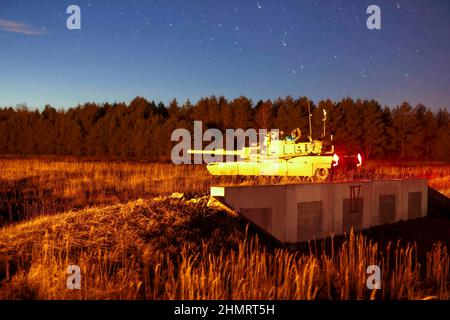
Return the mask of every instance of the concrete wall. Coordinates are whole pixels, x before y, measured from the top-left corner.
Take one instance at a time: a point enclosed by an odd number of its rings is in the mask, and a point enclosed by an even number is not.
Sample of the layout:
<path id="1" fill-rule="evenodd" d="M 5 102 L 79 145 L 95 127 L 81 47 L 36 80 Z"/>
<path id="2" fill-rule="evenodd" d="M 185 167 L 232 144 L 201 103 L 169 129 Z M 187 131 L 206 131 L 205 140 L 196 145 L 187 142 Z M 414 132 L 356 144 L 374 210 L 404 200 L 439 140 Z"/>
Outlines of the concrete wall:
<path id="1" fill-rule="evenodd" d="M 427 180 L 421 179 L 414 180 L 407 180 L 410 182 L 401 184 L 401 201 L 400 199 L 401 209 L 400 220 L 405 220 L 403 221 L 424 217 L 427 215 L 428 201 L 428 185 Z M 419 193 L 420 199 L 417 204 L 417 202 L 412 200 L 411 193 Z M 418 205 L 419 208 L 415 208 L 415 204 Z"/>
<path id="2" fill-rule="evenodd" d="M 298 185 L 287 185 L 286 196 L 287 209 L 286 216 L 289 222 L 286 225 L 286 237 L 283 242 L 297 242 L 314 238 L 319 239 L 327 236 L 334 230 L 333 221 L 333 214 L 328 213 L 330 207 L 333 206 L 333 184 L 313 184 L 315 185 L 302 184 Z M 314 209 L 319 210 L 320 218 L 315 218 L 313 213 Z M 299 230 L 302 226 L 302 222 L 308 228 L 299 234 Z M 306 211 L 306 216 L 300 214 Z M 305 223 L 306 219 L 309 223 Z"/>
<path id="3" fill-rule="evenodd" d="M 375 226 L 423 217 L 427 214 L 427 181 L 423 179 L 403 180 L 365 181 L 334 183 L 300 184 L 257 186 L 243 186 L 213 187 L 210 195 L 222 197 L 224 202 L 234 208 L 243 216 L 280 241 L 286 243 L 293 243 L 328 237 L 332 234 L 339 235 L 349 232 L 351 228 L 357 231 Z"/>
<path id="4" fill-rule="evenodd" d="M 334 226 L 333 230 L 336 235 L 343 234 L 352 228 L 356 231 L 368 228 L 372 226 L 371 216 L 370 214 L 372 210 L 372 183 L 367 181 L 362 181 L 358 182 L 348 182 L 336 184 L 333 184 L 333 207 L 330 208 L 333 216 Z M 359 215 L 361 213 L 361 224 L 343 224 L 346 221 L 345 216 L 348 212 L 344 212 L 344 201 L 346 201 L 350 207 L 357 207 Z M 352 198 L 360 199 L 361 205 L 357 203 L 351 203 Z M 356 202 L 359 200 L 353 200 Z"/>
<path id="5" fill-rule="evenodd" d="M 274 186 L 242 187 L 225 187 L 225 202 L 230 205 L 250 221 L 254 222 L 262 229 L 281 241 L 285 243 L 286 235 L 286 225 L 289 221 L 286 216 L 287 212 L 286 207 L 286 203 L 287 199 L 286 194 L 287 185 L 278 185 Z M 271 209 L 268 219 L 269 220 L 268 225 L 264 225 L 256 223 L 260 219 L 255 219 L 255 214 L 268 214 L 266 209 Z"/>

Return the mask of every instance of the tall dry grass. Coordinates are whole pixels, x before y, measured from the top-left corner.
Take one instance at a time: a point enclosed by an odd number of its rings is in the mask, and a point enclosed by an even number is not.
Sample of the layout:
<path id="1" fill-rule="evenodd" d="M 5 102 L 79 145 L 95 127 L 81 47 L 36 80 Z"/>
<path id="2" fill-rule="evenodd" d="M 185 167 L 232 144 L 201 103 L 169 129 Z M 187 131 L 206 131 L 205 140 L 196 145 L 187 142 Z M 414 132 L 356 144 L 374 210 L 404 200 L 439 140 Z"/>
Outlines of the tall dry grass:
<path id="1" fill-rule="evenodd" d="M 207 197 L 196 197 L 188 201 L 155 196 L 181 192 L 193 195 L 206 193 L 211 183 L 266 183 L 299 181 L 294 179 L 278 179 L 264 178 L 252 179 L 234 178 L 212 179 L 203 166 L 177 166 L 164 164 L 32 160 L 0 160 L 0 210 L 5 220 L 17 221 L 0 229 L 0 298 L 7 299 L 421 299 L 426 298 L 449 299 L 449 257 L 446 245 L 438 243 L 427 253 L 425 263 L 420 263 L 417 257 L 417 245 L 395 243 L 382 248 L 362 235 L 350 234 L 343 243 L 311 244 L 308 252 L 266 246 L 252 233 L 248 234 L 242 220 L 213 210 L 206 206 Z M 358 178 L 388 179 L 410 177 L 427 177 L 431 186 L 448 195 L 450 188 L 450 165 L 392 166 L 374 164 L 358 174 Z M 367 290 L 365 268 L 373 263 L 382 268 L 382 289 L 377 291 Z M 79 265 L 82 271 L 82 290 L 67 290 L 67 267 L 72 264 Z M 351 173 L 334 177 L 339 180 L 354 179 Z M 141 198 L 150 199 L 132 201 Z"/>
<path id="2" fill-rule="evenodd" d="M 415 245 L 402 246 L 398 243 L 383 249 L 363 236 L 351 233 L 340 246 L 329 240 L 332 250 L 318 249 L 315 244 L 310 244 L 310 252 L 303 253 L 283 248 L 268 249 L 260 243 L 257 237 L 248 233 L 237 217 L 229 217 L 206 207 L 206 199 L 187 201 L 162 198 L 148 201 L 140 200 L 126 204 L 65 213 L 50 217 L 44 217 L 0 230 L 0 273 L 3 279 L 0 289 L 0 298 L 7 299 L 378 299 L 422 299 L 427 298 L 448 299 L 450 290 L 449 257 L 446 247 L 439 243 L 428 253 L 426 266 L 417 262 Z M 382 273 L 381 290 L 368 290 L 366 284 L 366 267 L 374 264 L 380 266 Z M 81 290 L 67 290 L 67 266 L 76 264 L 82 269 Z"/>
<path id="3" fill-rule="evenodd" d="M 210 184 L 210 178 L 204 166 L 179 166 L 164 164 L 76 161 L 28 160 L 23 159 L 0 159 L 0 220 L 14 221 L 32 218 L 40 215 L 65 211 L 103 204 L 125 203 L 133 199 L 154 197 L 163 194 L 170 194 L 174 191 L 193 194 L 206 192 Z"/>
<path id="4" fill-rule="evenodd" d="M 27 219 L 41 215 L 99 205 L 123 203 L 140 198 L 148 198 L 160 195 L 169 195 L 174 192 L 178 192 L 194 195 L 207 193 L 212 184 L 240 184 L 299 182 L 308 182 L 308 179 L 294 178 L 275 178 L 211 177 L 203 165 L 176 166 L 171 164 L 154 164 L 142 163 L 81 161 L 33 159 L 0 159 L 0 218 L 3 222 Z M 338 173 L 333 176 L 334 181 L 343 181 L 351 179 L 390 179 L 410 177 L 420 177 L 429 179 L 429 185 L 450 197 L 450 164 L 404 166 L 384 165 L 380 163 L 368 163 L 357 173 L 352 172 Z"/>

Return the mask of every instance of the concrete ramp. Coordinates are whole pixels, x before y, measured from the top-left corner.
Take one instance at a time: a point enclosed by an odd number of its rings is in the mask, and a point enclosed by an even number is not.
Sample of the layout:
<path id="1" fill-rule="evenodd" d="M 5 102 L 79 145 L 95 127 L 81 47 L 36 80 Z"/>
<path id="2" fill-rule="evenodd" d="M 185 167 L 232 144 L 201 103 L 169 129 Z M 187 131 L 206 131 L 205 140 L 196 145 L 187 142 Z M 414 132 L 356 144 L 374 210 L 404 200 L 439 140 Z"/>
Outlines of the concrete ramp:
<path id="1" fill-rule="evenodd" d="M 428 216 L 435 218 L 445 218 L 450 219 L 450 199 L 433 188 L 429 187 L 428 190 Z"/>
<path id="2" fill-rule="evenodd" d="M 330 183 L 240 186 L 211 187 L 211 195 L 234 209 L 241 215 L 282 243 L 294 243 L 329 237 L 331 234 L 341 235 L 353 229 L 357 231 L 376 226 L 425 217 L 427 213 L 428 188 L 426 179 L 412 179 L 410 180 L 396 180 L 341 182 Z"/>

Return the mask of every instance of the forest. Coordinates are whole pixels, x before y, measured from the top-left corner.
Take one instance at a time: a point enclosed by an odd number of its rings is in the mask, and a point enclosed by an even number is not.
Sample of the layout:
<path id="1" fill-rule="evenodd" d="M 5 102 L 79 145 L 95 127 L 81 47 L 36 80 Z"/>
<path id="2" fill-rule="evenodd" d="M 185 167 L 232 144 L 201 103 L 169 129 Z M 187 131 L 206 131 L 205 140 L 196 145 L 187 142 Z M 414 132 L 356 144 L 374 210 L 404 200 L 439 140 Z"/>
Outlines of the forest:
<path id="1" fill-rule="evenodd" d="M 347 98 L 340 101 L 322 100 L 316 104 L 305 96 L 297 99 L 290 96 L 279 99 L 254 102 L 244 96 L 231 100 L 224 97 L 203 97 L 194 105 L 188 100 L 181 104 L 174 98 L 167 106 L 138 96 L 128 104 L 120 102 L 110 103 L 86 103 L 70 109 L 56 109 L 47 104 L 42 110 L 31 110 L 25 107 L 5 107 L 0 109 L 0 154 L 4 156 L 68 156 L 123 160 L 143 160 L 157 162 L 169 162 L 172 146 L 177 142 L 171 142 L 171 132 L 178 127 L 193 130 L 193 120 L 202 121 L 204 128 L 233 129 L 241 128 L 272 129 L 288 132 L 298 127 L 304 132 L 308 132 L 308 101 L 311 107 L 314 138 L 319 138 L 322 133 L 323 108 L 327 113 L 327 134 L 332 134 L 335 142 L 345 144 L 350 152 L 361 152 L 366 159 L 394 159 L 450 161 L 450 113 L 446 108 L 434 112 L 422 103 L 414 106 L 406 102 L 394 107 L 382 107 L 378 101 Z"/>

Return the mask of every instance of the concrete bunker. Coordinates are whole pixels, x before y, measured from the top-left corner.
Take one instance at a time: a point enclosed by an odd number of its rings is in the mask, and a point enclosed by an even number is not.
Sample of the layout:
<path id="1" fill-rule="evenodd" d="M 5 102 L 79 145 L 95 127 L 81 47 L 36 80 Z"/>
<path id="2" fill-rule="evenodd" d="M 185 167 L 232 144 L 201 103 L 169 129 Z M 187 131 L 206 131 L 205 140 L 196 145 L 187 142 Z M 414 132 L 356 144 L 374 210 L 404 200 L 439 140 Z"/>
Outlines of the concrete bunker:
<path id="1" fill-rule="evenodd" d="M 407 220 L 417 219 L 426 216 L 427 210 L 428 184 L 426 179 L 364 181 L 292 184 L 245 186 L 211 187 L 211 196 L 234 209 L 242 216 L 278 240 L 283 243 L 294 243 L 329 237 L 331 234 L 340 235 L 347 233 L 352 229 L 358 231 L 372 227 Z"/>

